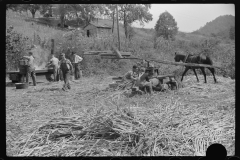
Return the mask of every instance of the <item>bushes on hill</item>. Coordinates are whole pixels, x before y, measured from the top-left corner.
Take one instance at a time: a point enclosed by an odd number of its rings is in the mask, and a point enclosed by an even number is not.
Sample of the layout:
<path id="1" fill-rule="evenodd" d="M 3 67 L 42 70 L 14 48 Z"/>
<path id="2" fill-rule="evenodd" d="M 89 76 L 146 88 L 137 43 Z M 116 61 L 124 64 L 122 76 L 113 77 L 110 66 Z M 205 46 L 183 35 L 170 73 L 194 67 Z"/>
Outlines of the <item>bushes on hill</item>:
<path id="1" fill-rule="evenodd" d="M 25 37 L 21 34 L 16 32 L 12 26 L 11 26 L 7 28 L 6 33 L 6 70 L 18 70 L 19 61 L 22 56 L 30 49 L 31 49 L 31 46 L 29 42 L 29 38 L 27 37 Z"/>

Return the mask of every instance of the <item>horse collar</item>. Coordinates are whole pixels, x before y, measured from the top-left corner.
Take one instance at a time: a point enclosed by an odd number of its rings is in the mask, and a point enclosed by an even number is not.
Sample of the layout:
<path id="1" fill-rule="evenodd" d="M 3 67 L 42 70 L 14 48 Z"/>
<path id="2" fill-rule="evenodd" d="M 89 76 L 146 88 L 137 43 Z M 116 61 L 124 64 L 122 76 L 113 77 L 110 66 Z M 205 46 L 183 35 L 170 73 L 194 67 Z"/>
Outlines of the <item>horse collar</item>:
<path id="1" fill-rule="evenodd" d="M 185 63 L 190 54 L 188 54 L 184 60 L 183 63 Z"/>

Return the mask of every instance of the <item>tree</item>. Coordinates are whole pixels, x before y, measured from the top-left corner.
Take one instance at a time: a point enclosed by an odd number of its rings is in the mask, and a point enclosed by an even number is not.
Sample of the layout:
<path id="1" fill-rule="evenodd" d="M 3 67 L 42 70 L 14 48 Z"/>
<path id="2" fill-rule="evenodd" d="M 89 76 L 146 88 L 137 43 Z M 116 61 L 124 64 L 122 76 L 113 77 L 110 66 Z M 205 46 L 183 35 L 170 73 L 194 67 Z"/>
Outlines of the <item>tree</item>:
<path id="1" fill-rule="evenodd" d="M 131 26 L 132 23 L 136 21 L 139 21 L 141 25 L 144 25 L 144 22 L 148 22 L 152 20 L 152 14 L 148 12 L 151 6 L 150 4 L 120 4 L 119 17 L 120 21 L 123 21 L 125 33 L 126 39 L 128 36 L 128 27 Z"/>
<path id="2" fill-rule="evenodd" d="M 114 4 L 107 4 L 106 7 L 105 15 L 111 16 L 109 17 L 111 18 L 113 23 L 112 26 L 112 34 L 114 31 L 114 25 L 115 19 L 116 5 Z"/>
<path id="3" fill-rule="evenodd" d="M 160 15 L 158 20 L 155 26 L 156 36 L 156 37 L 160 37 L 161 36 L 165 39 L 174 39 L 176 34 L 177 34 L 178 30 L 177 24 L 175 20 L 172 15 L 168 12 L 167 11 L 165 12 Z"/>
<path id="4" fill-rule="evenodd" d="M 6 69 L 9 70 L 17 70 L 18 68 L 19 61 L 21 57 L 25 54 L 27 50 L 31 49 L 32 48 L 28 45 L 29 43 L 29 38 L 27 37 L 23 37 L 22 34 L 20 34 L 13 30 L 14 29 L 11 25 L 8 29 L 7 27 L 6 36 Z"/>
<path id="5" fill-rule="evenodd" d="M 132 40 L 132 39 L 135 35 L 136 33 L 132 27 L 130 26 L 129 25 L 127 29 L 128 31 L 128 39 L 131 40 Z"/>
<path id="6" fill-rule="evenodd" d="M 65 24 L 66 19 L 66 15 L 69 14 L 70 10 L 71 12 L 72 10 L 71 4 L 54 4 L 53 7 L 54 9 L 52 10 L 54 15 L 55 15 L 59 16 L 60 20 L 59 18 L 60 22 L 60 26 L 63 28 Z"/>
<path id="7" fill-rule="evenodd" d="M 233 26 L 231 26 L 229 32 L 229 38 L 233 40 L 235 39 L 235 27 Z"/>
<path id="8" fill-rule="evenodd" d="M 9 10 L 10 9 L 14 11 L 18 11 L 19 5 L 20 4 L 6 4 L 6 10 Z"/>
<path id="9" fill-rule="evenodd" d="M 86 24 L 93 20 L 95 20 L 97 15 L 102 14 L 104 13 L 105 9 L 105 5 L 99 4 L 56 4 L 55 6 L 56 10 L 55 8 L 53 11 L 55 15 L 59 15 L 60 17 L 61 26 L 63 27 L 64 24 L 66 19 L 66 15 L 70 15 L 74 14 L 77 19 L 79 25 L 79 23 L 81 23 Z"/>
<path id="10" fill-rule="evenodd" d="M 97 16 L 102 15 L 103 15 L 106 10 L 106 6 L 102 4 L 81 4 L 82 7 L 81 14 L 80 14 L 83 21 L 84 19 L 85 23 L 86 24 L 87 24 L 92 21 L 95 20 L 96 20 Z"/>
<path id="11" fill-rule="evenodd" d="M 53 5 L 51 4 L 41 4 L 39 11 L 40 13 L 41 14 L 45 17 L 52 17 L 52 9 Z"/>
<path id="12" fill-rule="evenodd" d="M 36 18 L 35 17 L 36 10 L 37 11 L 41 9 L 41 4 L 21 4 L 20 6 L 20 10 L 27 11 L 29 10 L 31 12 L 32 16 L 32 18 Z"/>
<path id="13" fill-rule="evenodd" d="M 62 29 L 64 27 L 65 21 L 65 15 L 67 12 L 67 7 L 68 9 L 67 4 L 58 4 L 58 9 L 60 17 L 60 22 Z"/>

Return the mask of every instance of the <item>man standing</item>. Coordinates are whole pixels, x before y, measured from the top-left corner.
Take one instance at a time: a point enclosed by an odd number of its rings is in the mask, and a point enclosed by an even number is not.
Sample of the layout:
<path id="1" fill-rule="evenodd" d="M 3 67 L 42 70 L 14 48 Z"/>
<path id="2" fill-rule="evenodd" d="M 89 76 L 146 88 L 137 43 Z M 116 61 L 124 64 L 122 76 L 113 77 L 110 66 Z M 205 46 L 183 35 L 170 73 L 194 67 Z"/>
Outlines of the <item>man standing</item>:
<path id="1" fill-rule="evenodd" d="M 46 65 L 49 66 L 53 67 L 54 72 L 53 73 L 54 80 L 55 82 L 58 81 L 58 78 L 56 78 L 60 76 L 58 76 L 59 74 L 59 62 L 58 58 L 55 57 L 53 53 L 51 56 L 53 57 L 49 60 L 51 61 Z"/>
<path id="2" fill-rule="evenodd" d="M 77 55 L 76 54 L 74 51 L 72 53 L 71 60 L 74 70 L 74 75 L 76 80 L 80 78 L 80 63 L 83 59 L 83 58 Z"/>
<path id="3" fill-rule="evenodd" d="M 70 77 L 70 72 L 73 72 L 73 67 L 70 61 L 71 60 L 66 59 L 65 54 L 63 53 L 61 54 L 60 69 L 62 72 L 64 83 L 63 88 L 62 88 L 65 92 L 67 89 L 71 89 L 69 81 Z"/>
<path id="4" fill-rule="evenodd" d="M 31 52 L 29 52 L 29 56 L 24 56 L 22 57 L 28 59 L 27 73 L 26 78 L 26 82 L 29 83 L 29 79 L 30 75 L 32 77 L 33 85 L 36 86 L 36 77 L 35 73 L 34 60 L 33 53 Z"/>

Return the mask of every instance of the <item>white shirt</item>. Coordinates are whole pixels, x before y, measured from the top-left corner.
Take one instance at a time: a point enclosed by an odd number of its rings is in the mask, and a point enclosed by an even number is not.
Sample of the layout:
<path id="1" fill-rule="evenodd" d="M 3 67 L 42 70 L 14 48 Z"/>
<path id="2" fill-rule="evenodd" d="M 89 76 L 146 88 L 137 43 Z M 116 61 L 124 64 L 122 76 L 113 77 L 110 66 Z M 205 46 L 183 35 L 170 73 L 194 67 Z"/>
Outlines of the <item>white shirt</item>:
<path id="1" fill-rule="evenodd" d="M 52 65 L 56 66 L 57 68 L 59 64 L 59 62 L 58 58 L 54 57 L 50 60 L 50 61 Z"/>
<path id="2" fill-rule="evenodd" d="M 73 58 L 72 64 L 73 63 L 78 63 L 82 61 L 84 59 L 79 56 L 75 54 Z"/>

